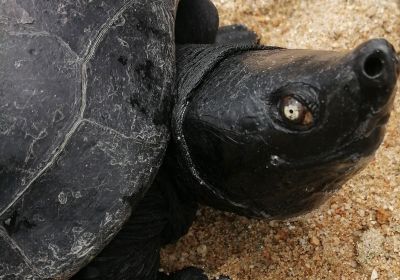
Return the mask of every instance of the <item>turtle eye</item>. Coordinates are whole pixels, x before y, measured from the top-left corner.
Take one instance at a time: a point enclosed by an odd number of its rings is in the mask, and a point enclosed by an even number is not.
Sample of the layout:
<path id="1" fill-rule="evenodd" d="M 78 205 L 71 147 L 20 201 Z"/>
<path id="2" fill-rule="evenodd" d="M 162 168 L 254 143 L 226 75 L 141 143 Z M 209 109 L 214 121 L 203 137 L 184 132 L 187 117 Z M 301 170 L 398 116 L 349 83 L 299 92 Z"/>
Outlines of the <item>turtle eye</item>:
<path id="1" fill-rule="evenodd" d="M 280 112 L 283 118 L 287 121 L 291 123 L 304 126 L 308 126 L 312 125 L 314 120 L 313 115 L 310 109 L 299 100 L 292 96 L 286 96 L 281 99 L 280 105 Z"/>

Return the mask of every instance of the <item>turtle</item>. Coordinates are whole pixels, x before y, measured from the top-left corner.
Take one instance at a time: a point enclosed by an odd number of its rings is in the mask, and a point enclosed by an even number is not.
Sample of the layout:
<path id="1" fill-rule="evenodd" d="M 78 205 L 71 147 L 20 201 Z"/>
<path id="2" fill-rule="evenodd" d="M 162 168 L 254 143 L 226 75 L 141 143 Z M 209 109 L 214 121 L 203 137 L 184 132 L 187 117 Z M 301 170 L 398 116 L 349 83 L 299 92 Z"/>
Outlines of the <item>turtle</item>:
<path id="1" fill-rule="evenodd" d="M 115 0 L 45 1 L 2 0 L 0 7 L 0 279 L 76 279 L 197 280 L 208 279 L 203 270 L 192 267 L 168 274 L 160 271 L 160 248 L 177 240 L 187 232 L 195 218 L 199 204 L 246 216 L 267 219 L 282 219 L 303 214 L 321 204 L 370 161 L 382 141 L 393 103 L 396 81 L 399 74 L 399 60 L 391 44 L 384 39 L 372 39 L 349 51 L 294 50 L 260 45 L 256 34 L 244 26 L 238 25 L 219 28 L 218 11 L 210 0 Z"/>

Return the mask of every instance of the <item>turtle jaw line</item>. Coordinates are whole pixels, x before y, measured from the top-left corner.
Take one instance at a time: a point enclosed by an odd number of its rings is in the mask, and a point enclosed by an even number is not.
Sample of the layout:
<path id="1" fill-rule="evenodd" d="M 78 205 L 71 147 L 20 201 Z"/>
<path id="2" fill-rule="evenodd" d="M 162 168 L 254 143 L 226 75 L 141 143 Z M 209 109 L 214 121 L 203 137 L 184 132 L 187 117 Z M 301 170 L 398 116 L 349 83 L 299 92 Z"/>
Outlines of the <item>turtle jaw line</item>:
<path id="1" fill-rule="evenodd" d="M 364 133 L 357 133 L 363 135 L 363 137 L 355 137 L 358 130 L 363 129 L 360 125 L 351 133 L 345 139 L 354 139 L 351 141 L 346 141 L 332 151 L 317 155 L 304 158 L 301 162 L 288 160 L 286 159 L 279 163 L 279 168 L 289 168 L 304 169 L 312 167 L 319 164 L 320 166 L 336 162 L 339 164 L 345 164 L 354 165 L 361 161 L 363 162 L 368 161 L 374 156 L 374 154 L 381 143 L 386 129 L 387 117 L 385 123 L 380 123 L 368 132 Z M 356 147 L 372 140 L 374 143 L 368 143 L 368 146 L 361 149 L 356 149 Z"/>
<path id="2" fill-rule="evenodd" d="M 375 150 L 371 153 L 364 154 L 352 151 L 353 147 L 359 145 L 362 140 L 356 140 L 342 146 L 339 150 L 320 157 L 324 160 L 318 160 L 314 157 L 309 158 L 300 164 L 294 166 L 294 162 L 285 161 L 283 164 L 288 168 L 302 169 L 306 170 L 311 167 L 328 165 L 327 168 L 333 164 L 339 167 L 336 178 L 330 178 L 329 182 L 321 183 L 321 187 L 317 187 L 315 191 L 309 192 L 310 196 L 319 194 L 323 199 L 317 198 L 311 201 L 318 205 L 323 203 L 339 190 L 342 185 L 353 175 L 362 170 L 373 157 Z M 258 203 L 252 200 L 251 195 L 247 195 L 246 191 L 242 191 L 242 196 L 247 203 L 237 202 L 230 198 L 230 195 L 208 184 L 204 183 L 201 185 L 205 185 L 211 190 L 218 192 L 218 198 L 222 199 L 230 204 L 234 208 L 233 212 L 250 217 L 261 218 L 267 220 L 278 220 L 297 217 L 314 210 L 316 206 L 311 209 L 297 211 L 280 214 L 278 215 L 272 214 Z M 382 133 L 379 129 L 382 127 L 376 127 L 366 139 L 374 138 L 374 132 Z M 299 187 L 299 191 L 305 190 L 305 187 Z M 337 183 L 337 178 L 345 178 Z M 374 146 L 380 144 L 379 140 Z M 277 167 L 281 168 L 284 166 L 279 166 Z"/>

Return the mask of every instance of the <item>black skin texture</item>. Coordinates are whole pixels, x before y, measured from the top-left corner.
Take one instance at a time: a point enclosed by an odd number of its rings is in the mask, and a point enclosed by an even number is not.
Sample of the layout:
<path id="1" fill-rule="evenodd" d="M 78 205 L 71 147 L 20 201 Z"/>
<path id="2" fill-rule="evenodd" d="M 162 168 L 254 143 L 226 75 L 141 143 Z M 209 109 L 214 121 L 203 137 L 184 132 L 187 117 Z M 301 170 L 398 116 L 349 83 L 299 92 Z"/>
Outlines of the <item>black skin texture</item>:
<path id="1" fill-rule="evenodd" d="M 392 47 L 384 40 L 372 40 L 347 53 L 287 50 L 258 46 L 255 34 L 243 27 L 233 26 L 218 31 L 218 17 L 215 7 L 207 0 L 182 0 L 177 15 L 176 42 L 186 45 L 177 48 L 177 98 L 172 119 L 173 137 L 161 168 L 148 192 L 142 197 L 126 195 L 125 200 L 135 205 L 133 214 L 109 245 L 72 279 L 208 280 L 201 269 L 187 268 L 169 275 L 159 273 L 159 253 L 162 246 L 177 240 L 186 233 L 193 221 L 199 203 L 250 217 L 283 218 L 301 214 L 317 206 L 351 176 L 365 165 L 382 141 L 386 124 L 394 97 L 393 91 L 399 71 L 397 58 Z M 39 227 L 25 216 L 15 212 L 0 226 L 0 235 L 5 235 L 4 231 L 14 239 L 27 240 L 17 235 Z M 311 112 L 313 119 L 306 125 L 285 118 L 282 104 L 286 97 L 293 97 Z M 137 95 L 151 87 L 164 71 L 154 72 L 152 63 L 144 62 L 134 72 L 149 80 L 137 91 Z M 144 104 L 150 100 L 142 98 L 131 98 L 129 104 L 142 114 L 151 116 L 158 124 L 166 121 L 163 111 L 146 112 Z M 79 129 L 75 143 L 66 149 L 79 155 L 79 148 L 93 144 L 84 137 L 90 124 Z M 97 168 L 90 165 L 94 157 L 87 156 L 77 167 L 85 171 L 85 179 L 89 180 Z M 104 79 L 89 80 L 89 106 L 98 102 L 90 90 L 108 84 Z M 88 112 L 109 126 L 107 115 L 88 106 Z M 39 187 L 33 188 L 31 201 L 25 200 L 25 208 L 30 207 L 39 201 Z M 130 132 L 129 117 L 113 124 L 126 133 Z M 119 67 L 126 66 L 133 60 L 129 53 L 116 59 Z M 77 53 L 81 53 L 82 43 L 74 40 L 80 36 L 71 36 L 70 44 Z M 66 171 L 62 169 L 46 180 L 55 186 L 60 184 L 52 183 Z M 60 161 L 60 167 L 76 167 L 75 161 Z M 132 30 L 122 28 L 120 32 L 143 31 L 139 21 Z M 109 77 L 120 78 L 125 70 L 114 65 L 110 68 L 122 72 Z M 108 61 L 99 57 L 91 64 L 100 66 Z M 159 30 L 152 30 L 153 39 L 166 34 Z M 106 45 L 98 50 L 108 54 L 110 47 Z M 120 153 L 131 155 L 130 151 L 117 147 Z M 133 19 L 144 18 L 135 16 L 136 8 L 125 12 L 134 14 Z M 16 257 L 13 252 L 3 251 L 7 256 Z M 88 74 L 89 78 L 99 67 L 94 67 Z M 10 248 L 9 244 L 2 244 L 0 239 L 0 248 Z M 96 134 L 89 139 L 103 138 Z M 123 176 L 112 175 L 108 180 Z M 10 259 L 15 264 L 22 260 Z M 99 155 L 97 162 L 105 160 Z M 61 208 L 57 215 L 64 215 Z M 102 105 L 114 105 L 111 101 Z"/>
<path id="2" fill-rule="evenodd" d="M 102 253 L 73 279 L 112 279 L 117 279 L 208 280 L 201 269 L 189 268 L 168 275 L 158 272 L 160 247 L 176 240 L 187 232 L 193 220 L 199 203 L 250 217 L 273 218 L 284 218 L 299 215 L 316 207 L 355 173 L 364 167 L 382 141 L 384 130 L 394 97 L 393 92 L 399 70 L 397 59 L 391 45 L 384 40 L 373 40 L 365 43 L 349 53 L 311 51 L 271 50 L 260 46 L 246 47 L 258 41 L 252 32 L 241 27 L 233 26 L 220 31 L 221 37 L 216 40 L 221 45 L 226 41 L 227 46 L 193 46 L 178 47 L 177 53 L 178 73 L 177 83 L 178 95 L 185 97 L 178 100 L 173 118 L 173 123 L 181 124 L 183 129 L 174 131 L 174 141 L 170 145 L 163 165 L 154 183 L 125 227 Z M 313 122 L 309 127 L 284 119 L 280 105 L 284 96 L 294 96 L 308 106 L 313 115 Z M 364 62 L 374 53 L 378 53 L 383 67 L 371 68 Z M 180 148 L 181 138 L 185 138 L 190 155 L 190 162 Z M 201 82 L 191 81 L 194 74 L 205 69 Z M 206 62 L 212 53 L 219 53 L 217 63 Z M 180 120 L 180 106 L 188 101 L 185 112 Z M 192 172 L 192 168 L 196 169 L 202 182 Z M 236 47 L 228 47 L 236 40 Z M 220 279 L 230 279 L 222 275 Z"/>
<path id="3" fill-rule="evenodd" d="M 191 160 L 185 158 L 182 171 L 188 166 L 196 169 L 197 175 L 188 185 L 202 203 L 220 209 L 254 217 L 282 219 L 310 211 L 322 203 L 349 178 L 365 166 L 381 143 L 394 98 L 394 89 L 399 72 L 398 59 L 391 45 L 384 40 L 376 39 L 365 43 L 348 53 L 299 50 L 277 50 L 273 51 L 255 50 L 232 55 L 219 63 L 197 88 L 193 90 L 184 118 L 181 139 L 185 138 Z M 293 122 L 285 118 L 281 109 L 282 100 L 288 96 L 295 97 L 308 107 L 313 116 L 313 123 L 308 126 Z M 191 51 L 186 48 L 185 53 L 190 55 Z M 370 66 L 377 62 L 377 69 Z M 371 77 L 375 71 L 380 73 Z"/>

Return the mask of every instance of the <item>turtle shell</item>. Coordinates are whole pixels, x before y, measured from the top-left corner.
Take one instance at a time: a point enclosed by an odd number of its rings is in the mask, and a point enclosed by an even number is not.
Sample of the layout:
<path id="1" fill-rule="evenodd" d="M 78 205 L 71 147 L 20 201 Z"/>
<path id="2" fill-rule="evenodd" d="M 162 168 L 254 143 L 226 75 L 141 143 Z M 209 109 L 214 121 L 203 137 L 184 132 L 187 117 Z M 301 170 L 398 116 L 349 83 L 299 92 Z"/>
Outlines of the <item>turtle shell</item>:
<path id="1" fill-rule="evenodd" d="M 150 185 L 161 163 L 169 137 L 170 108 L 174 75 L 174 21 L 177 0 L 82 0 L 78 1 L 16 0 L 0 1 L 0 279 L 67 279 L 100 252 L 120 229 Z"/>

